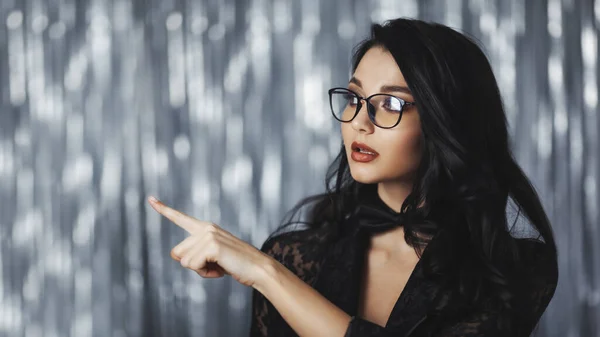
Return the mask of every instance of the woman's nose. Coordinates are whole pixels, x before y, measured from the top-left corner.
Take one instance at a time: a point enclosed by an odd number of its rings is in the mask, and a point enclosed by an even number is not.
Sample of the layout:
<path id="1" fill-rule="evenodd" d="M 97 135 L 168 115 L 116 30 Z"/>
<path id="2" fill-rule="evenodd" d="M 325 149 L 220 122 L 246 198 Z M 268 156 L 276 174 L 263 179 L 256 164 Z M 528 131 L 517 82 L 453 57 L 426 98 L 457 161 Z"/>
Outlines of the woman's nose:
<path id="1" fill-rule="evenodd" d="M 368 105 L 369 103 L 363 100 L 364 103 L 362 104 L 358 113 L 352 121 L 352 127 L 357 131 L 369 131 L 373 130 L 374 126 L 372 122 L 369 117 L 368 110 Z"/>

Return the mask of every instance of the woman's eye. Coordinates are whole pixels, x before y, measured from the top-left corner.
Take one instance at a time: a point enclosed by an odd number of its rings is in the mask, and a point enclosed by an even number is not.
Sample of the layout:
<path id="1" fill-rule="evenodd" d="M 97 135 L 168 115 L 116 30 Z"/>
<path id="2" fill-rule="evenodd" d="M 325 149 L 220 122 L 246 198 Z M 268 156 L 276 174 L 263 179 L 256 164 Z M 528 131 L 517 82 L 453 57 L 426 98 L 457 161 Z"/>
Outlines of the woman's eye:
<path id="1" fill-rule="evenodd" d="M 383 103 L 383 107 L 388 110 L 398 112 L 402 110 L 402 105 L 399 99 L 394 98 L 390 97 L 390 98 L 385 99 Z"/>
<path id="2" fill-rule="evenodd" d="M 357 100 L 355 96 L 351 95 L 345 95 L 344 98 L 348 103 L 350 105 L 355 105 L 357 104 Z"/>

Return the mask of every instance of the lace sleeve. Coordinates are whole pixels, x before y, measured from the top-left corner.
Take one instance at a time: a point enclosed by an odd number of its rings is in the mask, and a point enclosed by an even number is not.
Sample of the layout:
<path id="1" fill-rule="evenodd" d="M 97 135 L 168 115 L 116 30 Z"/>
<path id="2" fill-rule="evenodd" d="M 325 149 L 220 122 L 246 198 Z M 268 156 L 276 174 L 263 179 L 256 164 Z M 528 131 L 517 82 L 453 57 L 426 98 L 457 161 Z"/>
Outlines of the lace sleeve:
<path id="1" fill-rule="evenodd" d="M 318 248 L 324 237 L 323 236 L 308 230 L 302 230 L 280 234 L 269 239 L 262 245 L 261 250 L 278 261 L 295 274 L 306 283 L 312 285 L 318 272 L 320 252 Z M 294 332 L 285 322 L 274 306 L 259 292 L 255 289 L 252 290 L 252 304 L 250 337 L 279 336 L 291 336 Z"/>
<path id="2" fill-rule="evenodd" d="M 250 337 L 267 337 L 269 334 L 269 327 L 270 313 L 273 314 L 275 309 L 272 305 L 260 292 L 253 288 L 252 293 L 252 305 L 251 320 Z M 281 255 L 281 248 L 280 244 L 275 247 L 273 237 L 262 244 L 261 251 L 275 258 Z"/>
<path id="3" fill-rule="evenodd" d="M 269 311 L 274 309 L 269 309 L 270 304 L 268 300 L 259 292 L 254 289 L 252 292 L 252 309 L 251 318 L 250 337 L 268 337 L 269 319 Z"/>

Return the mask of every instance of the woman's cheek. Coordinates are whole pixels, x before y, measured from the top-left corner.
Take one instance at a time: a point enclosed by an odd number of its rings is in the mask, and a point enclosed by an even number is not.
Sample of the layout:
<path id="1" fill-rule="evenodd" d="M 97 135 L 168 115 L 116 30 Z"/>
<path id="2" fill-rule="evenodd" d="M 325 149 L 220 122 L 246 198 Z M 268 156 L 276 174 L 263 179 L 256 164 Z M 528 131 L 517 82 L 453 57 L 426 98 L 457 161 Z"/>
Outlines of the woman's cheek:
<path id="1" fill-rule="evenodd" d="M 394 142 L 399 146 L 394 147 L 394 151 L 388 152 L 389 156 L 389 160 L 386 160 L 390 166 L 394 167 L 397 175 L 402 176 L 409 174 L 416 170 L 421 160 L 422 153 L 421 152 L 421 147 L 420 134 L 405 135 L 405 137 L 401 137 Z"/>

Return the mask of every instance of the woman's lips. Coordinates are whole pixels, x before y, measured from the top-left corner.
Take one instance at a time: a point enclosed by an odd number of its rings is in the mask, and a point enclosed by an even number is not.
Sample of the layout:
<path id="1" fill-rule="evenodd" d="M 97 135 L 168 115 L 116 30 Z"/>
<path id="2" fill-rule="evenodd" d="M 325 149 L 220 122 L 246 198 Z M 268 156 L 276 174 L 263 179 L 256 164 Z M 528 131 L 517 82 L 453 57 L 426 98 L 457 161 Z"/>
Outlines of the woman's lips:
<path id="1" fill-rule="evenodd" d="M 352 152 L 351 157 L 354 161 L 361 162 L 369 162 L 375 159 L 379 155 L 376 151 L 365 144 L 360 143 L 355 141 L 351 145 Z"/>

